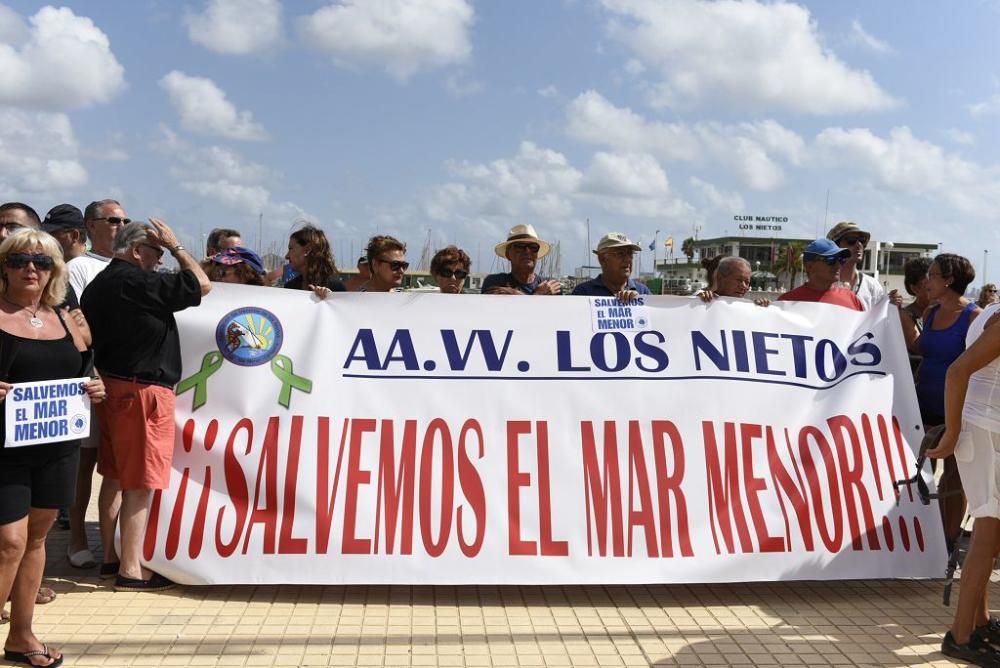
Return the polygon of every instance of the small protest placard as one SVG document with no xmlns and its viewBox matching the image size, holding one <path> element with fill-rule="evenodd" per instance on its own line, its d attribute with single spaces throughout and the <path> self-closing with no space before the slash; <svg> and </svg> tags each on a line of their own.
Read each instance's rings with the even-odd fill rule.
<svg viewBox="0 0 1000 668">
<path fill-rule="evenodd" d="M 90 400 L 83 386 L 91 379 L 83 377 L 79 378 L 14 384 L 5 398 L 5 418 L 6 422 L 5 447 L 19 447 L 70 440 L 89 436 L 91 423 Z"/>
<path fill-rule="evenodd" d="M 650 329 L 649 307 L 645 303 L 645 296 L 639 296 L 635 301 L 626 304 L 613 297 L 591 297 L 591 305 L 592 327 L 594 332 L 629 331 L 644 331 Z"/>
</svg>

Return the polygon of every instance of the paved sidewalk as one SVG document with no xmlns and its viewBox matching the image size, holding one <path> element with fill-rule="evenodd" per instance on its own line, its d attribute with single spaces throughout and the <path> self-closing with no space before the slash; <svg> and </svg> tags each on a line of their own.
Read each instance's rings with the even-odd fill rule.
<svg viewBox="0 0 1000 668">
<path fill-rule="evenodd" d="M 41 639 L 64 650 L 67 666 L 793 666 L 956 666 L 937 651 L 954 609 L 941 605 L 942 581 L 860 581 L 767 583 L 707 585 L 499 587 L 495 586 L 241 586 L 181 587 L 162 593 L 117 593 L 95 573 L 72 568 L 65 557 L 68 532 L 53 529 L 48 542 L 47 584 L 60 594 L 54 602 L 36 608 L 35 629 Z M 88 525 L 92 547 L 99 544 L 96 521 Z M 97 479 L 89 516 L 95 520 Z M 992 584 L 994 597 L 1000 597 L 996 582 Z"/>
<path fill-rule="evenodd" d="M 96 576 L 69 567 L 64 556 L 66 531 L 52 531 L 48 582 L 60 594 L 56 601 L 37 609 L 36 628 L 41 638 L 64 649 L 67 666 L 822 666 L 887 666 L 954 665 L 936 651 L 953 610 L 941 606 L 941 581 L 872 581 L 653 586 L 498 587 L 494 586 L 241 586 L 184 587 L 156 594 L 116 593 Z"/>
</svg>

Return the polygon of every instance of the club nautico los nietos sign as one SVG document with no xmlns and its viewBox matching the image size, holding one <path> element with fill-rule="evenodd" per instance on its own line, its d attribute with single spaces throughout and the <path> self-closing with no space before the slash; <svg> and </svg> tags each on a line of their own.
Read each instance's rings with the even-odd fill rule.
<svg viewBox="0 0 1000 668">
<path fill-rule="evenodd" d="M 788 217 L 782 216 L 763 216 L 745 214 L 741 215 L 734 215 L 733 219 L 737 224 L 739 230 L 746 231 L 782 231 L 782 225 L 788 223 Z"/>
</svg>

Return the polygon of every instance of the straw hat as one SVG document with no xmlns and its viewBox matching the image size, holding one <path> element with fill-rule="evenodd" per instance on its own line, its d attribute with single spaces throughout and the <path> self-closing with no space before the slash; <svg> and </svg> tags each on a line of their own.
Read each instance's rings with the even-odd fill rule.
<svg viewBox="0 0 1000 668">
<path fill-rule="evenodd" d="M 539 238 L 534 228 L 531 224 L 521 224 L 513 227 L 509 232 L 506 241 L 500 243 L 495 246 L 495 251 L 498 256 L 506 259 L 506 253 L 507 247 L 513 243 L 524 242 L 533 242 L 539 245 L 538 259 L 540 259 L 549 253 L 551 244 Z"/>
</svg>

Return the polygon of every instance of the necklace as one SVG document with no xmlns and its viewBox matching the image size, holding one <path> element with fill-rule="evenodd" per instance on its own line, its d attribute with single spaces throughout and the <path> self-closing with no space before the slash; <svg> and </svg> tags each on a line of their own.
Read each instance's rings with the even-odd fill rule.
<svg viewBox="0 0 1000 668">
<path fill-rule="evenodd" d="M 30 312 L 31 316 L 29 320 L 30 326 L 37 329 L 43 327 L 44 324 L 41 318 L 36 315 L 42 306 L 40 304 L 33 312 L 30 307 L 22 306 L 11 301 L 5 295 L 1 298 L 9 304 L 13 306 L 18 307 L 23 310 Z"/>
</svg>

